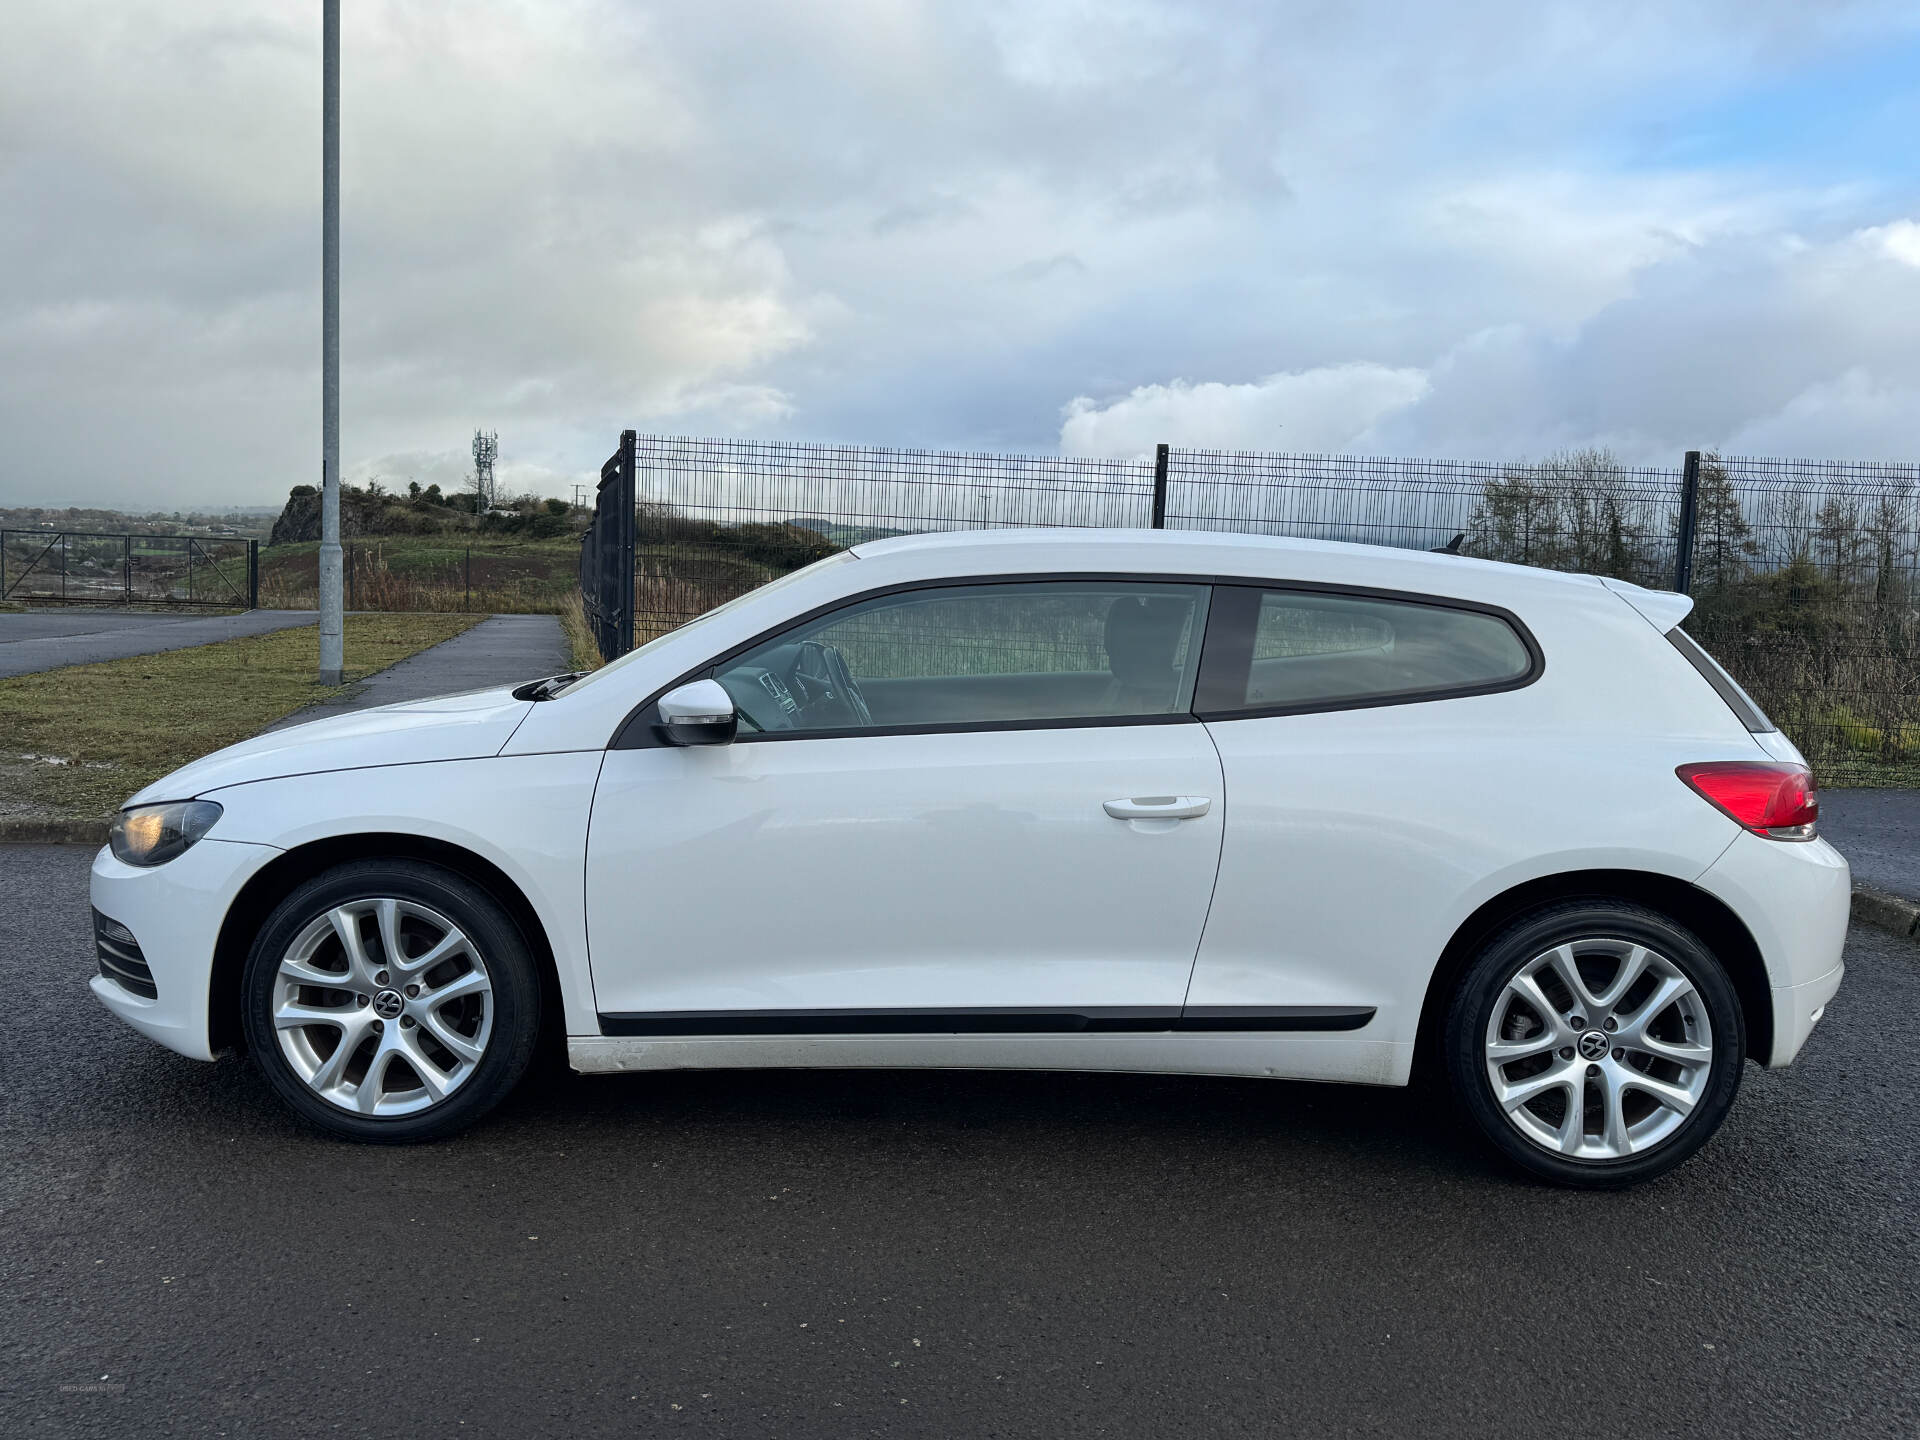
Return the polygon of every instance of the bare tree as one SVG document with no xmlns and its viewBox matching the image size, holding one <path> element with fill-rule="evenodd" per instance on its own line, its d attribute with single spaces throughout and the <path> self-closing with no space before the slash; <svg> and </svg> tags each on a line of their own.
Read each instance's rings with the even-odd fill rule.
<svg viewBox="0 0 1920 1440">
<path fill-rule="evenodd" d="M 1589 448 L 1563 452 L 1534 465 L 1505 467 L 1498 478 L 1488 481 L 1469 523 L 1467 553 L 1530 565 L 1641 580 L 1652 578 L 1655 563 L 1634 475 L 1607 449 Z"/>
</svg>

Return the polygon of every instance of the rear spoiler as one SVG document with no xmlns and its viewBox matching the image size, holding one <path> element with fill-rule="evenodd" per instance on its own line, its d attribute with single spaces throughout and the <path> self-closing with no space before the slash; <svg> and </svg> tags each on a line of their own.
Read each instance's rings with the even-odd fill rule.
<svg viewBox="0 0 1920 1440">
<path fill-rule="evenodd" d="M 1682 622 L 1695 606 L 1692 597 L 1669 591 L 1657 591 L 1609 577 L 1599 577 L 1603 585 L 1610 589 L 1664 635 Z"/>
</svg>

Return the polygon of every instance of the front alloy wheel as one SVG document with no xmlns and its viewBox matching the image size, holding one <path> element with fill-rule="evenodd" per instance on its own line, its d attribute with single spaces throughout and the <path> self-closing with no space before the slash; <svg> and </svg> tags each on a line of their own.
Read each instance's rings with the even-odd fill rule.
<svg viewBox="0 0 1920 1440">
<path fill-rule="evenodd" d="M 278 962 L 272 1014 L 281 1053 L 314 1094 L 346 1112 L 373 1117 L 412 1114 L 450 1097 L 474 1075 L 491 1039 L 494 1006 L 491 982 L 482 953 L 451 919 L 426 905 L 385 895 L 341 904 L 312 919 Z"/>
<path fill-rule="evenodd" d="M 1649 1178 L 1683 1161 L 1719 1128 L 1737 1089 L 1743 1046 L 1737 1003 L 1721 965 L 1697 938 L 1667 917 L 1635 905 L 1577 901 L 1529 918 L 1496 940 L 1470 970 L 1449 1018 L 1446 1042 L 1455 1085 L 1466 1108 L 1496 1146 L 1535 1174 L 1574 1185 L 1611 1186 Z"/>
<path fill-rule="evenodd" d="M 351 1138 L 395 1141 L 437 1138 L 467 1126 L 503 1098 L 527 1066 L 539 1022 L 539 983 L 523 936 L 492 898 L 466 878 L 413 860 L 361 861 L 328 871 L 297 888 L 271 915 L 254 944 L 243 983 L 243 1017 L 250 1049 L 283 1100 L 313 1124 Z"/>
</svg>

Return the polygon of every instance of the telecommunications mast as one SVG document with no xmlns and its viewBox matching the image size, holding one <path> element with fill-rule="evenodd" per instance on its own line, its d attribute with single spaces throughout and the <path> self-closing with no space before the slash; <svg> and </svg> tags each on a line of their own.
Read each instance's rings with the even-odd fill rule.
<svg viewBox="0 0 1920 1440">
<path fill-rule="evenodd" d="M 494 506 L 496 499 L 494 467 L 497 456 L 497 433 L 475 430 L 472 446 L 477 512 L 483 513 Z"/>
</svg>

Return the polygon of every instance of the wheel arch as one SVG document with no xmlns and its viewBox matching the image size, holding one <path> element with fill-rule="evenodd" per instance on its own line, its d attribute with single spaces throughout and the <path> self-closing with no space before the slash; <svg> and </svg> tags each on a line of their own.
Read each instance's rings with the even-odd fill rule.
<svg viewBox="0 0 1920 1440">
<path fill-rule="evenodd" d="M 389 858 L 414 860 L 440 866 L 480 886 L 507 910 L 535 958 L 541 981 L 542 1016 L 541 1052 L 564 1043 L 565 1022 L 556 959 L 545 927 L 521 888 L 496 865 L 472 851 L 451 842 L 403 832 L 376 832 L 329 836 L 287 850 L 250 877 L 227 910 L 216 942 L 209 980 L 208 1029 L 213 1051 L 246 1048 L 240 1017 L 241 976 L 256 934 L 275 906 L 302 882 L 345 861 Z"/>
<path fill-rule="evenodd" d="M 1759 947 L 1738 915 L 1721 900 L 1687 881 L 1651 872 L 1598 869 L 1562 873 L 1525 882 L 1489 899 L 1463 921 L 1445 947 L 1429 979 L 1417 1032 L 1414 1064 L 1416 1073 L 1435 1073 L 1439 1065 L 1441 1031 L 1450 1002 L 1461 977 L 1488 940 L 1530 912 L 1572 899 L 1629 901 L 1659 911 L 1695 932 L 1726 968 L 1741 1008 L 1748 1057 L 1771 1054 L 1773 1022 L 1770 985 Z"/>
</svg>

